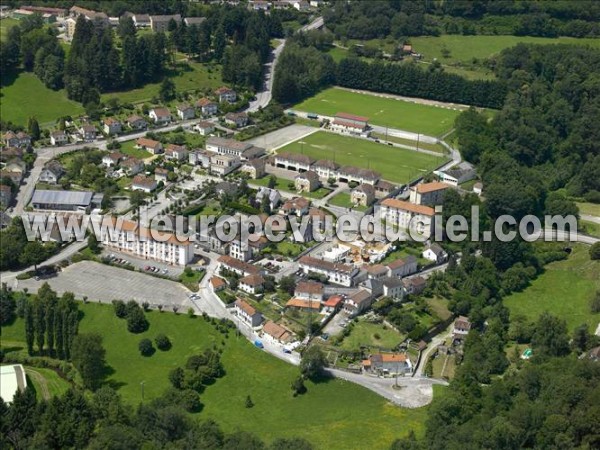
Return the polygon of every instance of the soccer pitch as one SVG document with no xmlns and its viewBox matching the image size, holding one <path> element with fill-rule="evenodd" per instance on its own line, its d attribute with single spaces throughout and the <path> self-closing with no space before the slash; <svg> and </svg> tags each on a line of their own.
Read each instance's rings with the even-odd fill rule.
<svg viewBox="0 0 600 450">
<path fill-rule="evenodd" d="M 367 168 L 379 172 L 386 181 L 402 184 L 426 174 L 446 162 L 448 158 L 442 156 L 437 157 L 430 154 L 413 151 L 376 143 L 368 140 L 343 136 L 323 131 L 319 131 L 287 145 L 279 149 L 278 153 L 289 152 L 302 153 L 316 160 L 321 159 L 327 159 L 332 160 L 342 166 L 349 165 L 362 168 Z"/>
<path fill-rule="evenodd" d="M 302 111 L 332 116 L 339 112 L 345 112 L 368 117 L 371 124 L 383 126 L 434 136 L 440 136 L 453 128 L 455 118 L 459 115 L 460 111 L 445 108 L 414 103 L 395 99 L 360 93 L 356 93 L 337 88 L 329 88 L 297 105 L 292 108 Z"/>
</svg>

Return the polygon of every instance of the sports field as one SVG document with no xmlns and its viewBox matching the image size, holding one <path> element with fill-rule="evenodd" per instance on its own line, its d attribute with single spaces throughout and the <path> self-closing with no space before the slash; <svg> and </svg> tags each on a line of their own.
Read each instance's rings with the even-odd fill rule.
<svg viewBox="0 0 600 450">
<path fill-rule="evenodd" d="M 15 78 L 13 74 L 2 74 L 3 78 L 0 100 L 1 120 L 9 121 L 22 125 L 26 125 L 29 117 L 35 116 L 41 125 L 54 123 L 58 117 L 68 115 L 75 116 L 81 114 L 84 110 L 81 104 L 68 99 L 64 90 L 56 91 L 49 89 L 32 73 L 21 72 Z"/>
<path fill-rule="evenodd" d="M 592 314 L 589 307 L 589 303 L 596 291 L 600 289 L 600 262 L 590 260 L 589 253 L 589 247 L 584 245 L 577 245 L 567 260 L 552 263 L 546 266 L 545 272 L 535 280 L 522 292 L 513 294 L 504 299 L 504 303 L 509 309 L 512 315 L 523 315 L 532 320 L 536 320 L 541 313 L 547 311 L 565 320 L 571 331 L 580 324 L 585 323 L 590 326 L 590 331 L 594 331 L 600 320 L 600 313 Z"/>
<path fill-rule="evenodd" d="M 337 88 L 329 88 L 295 106 L 292 108 L 302 111 L 332 116 L 339 112 L 344 112 L 368 117 L 371 124 L 383 126 L 434 136 L 439 136 L 453 128 L 455 118 L 459 115 L 460 111 L 453 110 L 440 107 L 424 105 L 406 101 L 366 94 L 356 93 Z"/>
<path fill-rule="evenodd" d="M 144 382 L 144 399 L 149 402 L 169 387 L 168 374 L 173 368 L 184 365 L 188 357 L 214 346 L 223 350 L 222 361 L 226 374 L 200 394 L 203 410 L 191 416 L 200 420 L 215 419 L 226 432 L 249 431 L 268 441 L 281 437 L 303 437 L 320 449 L 341 449 L 356 448 L 389 449 L 394 439 L 407 435 L 412 428 L 418 436 L 422 435 L 428 408 L 406 409 L 397 407 L 363 387 L 340 380 L 332 380 L 316 384 L 307 381 L 307 394 L 296 397 L 292 396 L 291 383 L 299 375 L 299 369 L 267 354 L 233 332 L 227 338 L 200 317 L 190 318 L 185 314 L 153 311 L 146 314 L 150 325 L 147 331 L 137 335 L 127 332 L 125 320 L 116 318 L 112 306 L 91 303 L 79 305 L 84 314 L 79 329 L 80 333 L 96 332 L 102 335 L 108 368 L 106 383 L 115 388 L 127 404 L 135 406 L 141 401 L 141 382 Z M 140 356 L 138 342 L 144 338 L 154 339 L 158 333 L 165 333 L 173 343 L 169 351 L 158 350 L 150 357 Z M 2 328 L 3 346 L 25 348 L 23 319 L 17 319 L 13 325 Z M 245 399 L 250 394 L 255 407 L 245 408 Z"/>
<path fill-rule="evenodd" d="M 384 179 L 397 183 L 404 183 L 423 175 L 443 164 L 447 159 L 443 157 L 437 157 L 429 154 L 393 147 L 363 139 L 347 137 L 323 131 L 319 131 L 289 144 L 278 150 L 279 153 L 288 152 L 302 153 L 311 157 L 316 160 L 321 159 L 333 160 L 339 164 L 371 169 L 380 173 Z"/>
</svg>

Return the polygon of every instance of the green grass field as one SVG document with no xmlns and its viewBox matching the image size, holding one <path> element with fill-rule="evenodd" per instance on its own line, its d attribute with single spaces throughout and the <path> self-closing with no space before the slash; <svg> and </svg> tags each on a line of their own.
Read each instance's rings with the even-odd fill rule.
<svg viewBox="0 0 600 450">
<path fill-rule="evenodd" d="M 60 396 L 70 388 L 70 384 L 59 376 L 54 370 L 45 368 L 30 367 L 26 366 L 25 369 L 29 383 L 31 383 L 35 389 L 37 397 L 47 399 L 54 396 Z"/>
<path fill-rule="evenodd" d="M 10 18 L 4 18 L 0 20 L 0 41 L 2 42 L 6 40 L 7 38 L 8 30 L 12 27 L 18 24 L 19 22 L 18 20 Z"/>
<path fill-rule="evenodd" d="M 596 216 L 600 217 L 600 204 L 597 204 L 585 202 L 576 202 L 577 205 L 581 214 L 593 215 Z"/>
<path fill-rule="evenodd" d="M 364 206 L 355 206 L 351 199 L 351 194 L 344 192 L 342 192 L 327 200 L 329 204 L 345 208 L 351 208 L 358 211 L 364 211 L 368 208 Z"/>
<path fill-rule="evenodd" d="M 581 231 L 585 233 L 586 234 L 597 237 L 600 237 L 600 224 L 593 222 L 582 220 L 580 222 L 581 228 L 580 232 Z"/>
<path fill-rule="evenodd" d="M 396 347 L 403 340 L 404 336 L 392 329 L 381 324 L 370 323 L 360 319 L 353 327 L 350 335 L 344 338 L 340 346 L 343 350 L 357 350 L 362 346 L 375 346 L 390 350 Z"/>
<path fill-rule="evenodd" d="M 46 88 L 40 80 L 32 73 L 21 72 L 16 78 L 8 80 L 11 74 L 3 74 L 3 80 L 0 99 L 1 120 L 9 121 L 26 126 L 29 116 L 36 116 L 41 125 L 53 124 L 58 117 L 66 115 L 76 116 L 83 113 L 84 109 L 79 103 L 67 99 L 65 91 L 54 91 Z"/>
<path fill-rule="evenodd" d="M 371 136 L 374 137 L 403 145 L 409 146 L 414 148 L 418 148 L 420 150 L 424 150 L 433 151 L 442 154 L 447 153 L 446 148 L 441 144 L 434 144 L 408 139 L 392 136 L 388 135 L 387 137 L 384 133 L 371 133 Z"/>
<path fill-rule="evenodd" d="M 307 382 L 308 394 L 294 398 L 290 386 L 299 370 L 256 348 L 243 337 L 236 337 L 232 332 L 227 340 L 200 317 L 190 319 L 186 314 L 160 313 L 156 311 L 146 314 L 151 326 L 147 332 L 137 335 L 127 332 L 125 321 L 116 317 L 111 306 L 88 303 L 79 305 L 84 314 L 80 327 L 80 333 L 96 332 L 102 334 L 108 364 L 110 368 L 107 382 L 117 389 L 127 403 L 135 405 L 141 400 L 140 382 L 144 382 L 145 399 L 149 400 L 158 396 L 169 386 L 168 377 L 169 370 L 184 364 L 188 357 L 214 345 L 224 349 L 222 359 L 226 375 L 207 388 L 201 395 L 204 411 L 194 416 L 201 420 L 213 418 L 227 431 L 251 431 L 267 441 L 280 437 L 300 436 L 310 441 L 319 449 L 338 449 L 357 448 L 388 449 L 395 438 L 406 436 L 410 429 L 422 436 L 427 408 L 405 409 L 394 406 L 368 390 L 348 382 L 336 380 L 316 384 Z M 165 333 L 173 344 L 172 349 L 165 352 L 158 350 L 150 357 L 141 357 L 137 347 L 142 338 L 153 338 L 160 333 Z M 3 339 L 22 342 L 24 335 L 22 320 L 18 320 L 14 325 L 2 329 Z M 252 409 L 245 408 L 245 399 L 249 394 L 255 405 Z"/>
<path fill-rule="evenodd" d="M 139 159 L 145 159 L 151 157 L 152 155 L 151 153 L 145 150 L 141 149 L 135 147 L 135 140 L 126 141 L 121 143 L 121 147 L 117 150 L 122 153 Z"/>
<path fill-rule="evenodd" d="M 302 195 L 303 197 L 315 199 L 320 199 L 325 197 L 332 192 L 329 188 L 321 187 L 311 192 L 303 192 Z M 291 192 L 296 192 L 295 189 L 290 189 L 290 184 L 295 182 L 292 180 L 276 177 L 276 184 L 274 189 L 282 191 Z M 249 184 L 268 187 L 270 176 L 268 175 L 264 177 L 259 179 L 249 180 Z"/>
<path fill-rule="evenodd" d="M 573 252 L 567 260 L 552 263 L 546 266 L 546 271 L 535 280 L 522 292 L 513 294 L 504 299 L 504 304 L 509 308 L 512 315 L 523 315 L 534 321 L 542 312 L 547 311 L 566 320 L 570 330 L 583 323 L 588 324 L 593 332 L 600 321 L 600 313 L 592 314 L 589 307 L 589 303 L 594 294 L 600 287 L 600 262 L 589 260 L 588 246 L 576 245 Z"/>
<path fill-rule="evenodd" d="M 394 128 L 434 136 L 439 136 L 453 128 L 455 118 L 461 112 L 439 107 L 425 105 L 367 94 L 355 93 L 337 88 L 329 88 L 293 107 L 303 111 L 332 116 L 339 112 L 350 113 L 368 117 L 372 124 Z"/>
<path fill-rule="evenodd" d="M 287 152 L 303 153 L 315 159 L 327 159 L 334 160 L 341 165 L 349 165 L 366 168 L 380 172 L 383 178 L 392 182 L 403 183 L 421 176 L 439 166 L 446 160 L 445 158 L 375 143 L 371 141 L 343 136 L 333 133 L 319 131 L 287 145 L 279 150 L 280 153 Z"/>
</svg>

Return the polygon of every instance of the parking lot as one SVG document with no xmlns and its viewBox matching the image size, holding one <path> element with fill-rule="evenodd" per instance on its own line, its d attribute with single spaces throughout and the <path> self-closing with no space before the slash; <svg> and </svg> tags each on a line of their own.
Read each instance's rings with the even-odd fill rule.
<svg viewBox="0 0 600 450">
<path fill-rule="evenodd" d="M 115 299 L 129 300 L 133 299 L 141 303 L 145 301 L 154 306 L 161 304 L 168 310 L 174 305 L 179 307 L 180 311 L 184 311 L 193 305 L 187 296 L 189 292 L 179 283 L 124 269 L 90 261 L 83 261 L 69 266 L 50 278 L 37 280 L 31 279 L 18 281 L 18 289 L 28 288 L 30 292 L 36 292 L 44 282 L 48 282 L 52 288 L 60 294 L 67 291 L 73 292 L 77 298 L 87 297 L 90 301 L 108 303 Z"/>
<path fill-rule="evenodd" d="M 324 327 L 323 332 L 331 336 L 335 336 L 340 333 L 345 327 L 349 320 L 348 315 L 344 311 L 340 311 L 332 318 L 328 324 Z"/>
<path fill-rule="evenodd" d="M 183 267 L 178 266 L 174 266 L 156 261 L 141 259 L 125 253 L 114 251 L 110 249 L 105 249 L 101 255 L 107 257 L 113 256 L 118 259 L 123 259 L 135 267 L 150 273 L 156 273 L 164 276 L 168 276 L 177 279 L 183 272 Z M 145 269 L 151 267 L 158 269 L 153 272 Z M 118 264 L 118 261 L 113 263 Z"/>
</svg>

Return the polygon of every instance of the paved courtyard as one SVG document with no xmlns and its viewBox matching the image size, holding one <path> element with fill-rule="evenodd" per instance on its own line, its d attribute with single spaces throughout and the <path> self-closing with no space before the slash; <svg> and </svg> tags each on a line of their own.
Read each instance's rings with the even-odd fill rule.
<svg viewBox="0 0 600 450">
<path fill-rule="evenodd" d="M 174 305 L 178 306 L 180 312 L 184 312 L 193 305 L 187 296 L 189 292 L 179 283 L 158 278 L 148 275 L 90 261 L 83 261 L 69 266 L 55 276 L 37 281 L 32 279 L 18 281 L 18 289 L 28 288 L 30 292 L 34 292 L 46 281 L 60 294 L 66 291 L 73 292 L 78 299 L 85 296 L 92 302 L 100 301 L 104 303 L 109 303 L 114 299 L 121 299 L 127 301 L 133 299 L 140 303 L 145 301 L 154 306 L 161 304 L 168 310 Z"/>
</svg>

